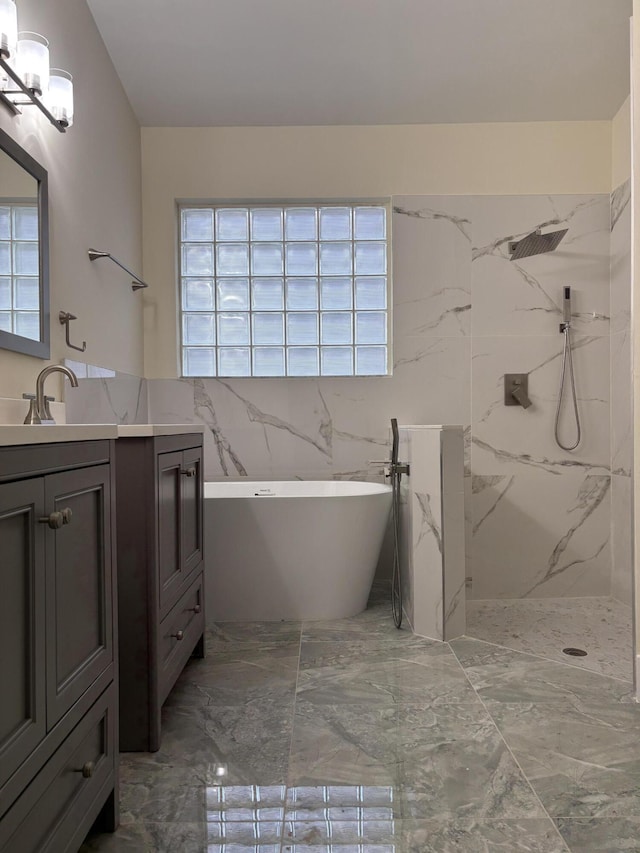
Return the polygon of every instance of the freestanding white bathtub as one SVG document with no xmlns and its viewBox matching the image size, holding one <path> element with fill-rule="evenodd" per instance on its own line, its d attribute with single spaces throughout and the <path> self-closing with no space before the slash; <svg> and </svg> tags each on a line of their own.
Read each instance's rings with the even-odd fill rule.
<svg viewBox="0 0 640 853">
<path fill-rule="evenodd" d="M 391 488 L 385 485 L 348 481 L 316 481 L 260 482 L 205 482 L 204 520 L 206 549 L 205 578 L 206 614 L 208 624 L 218 621 L 267 621 L 336 619 L 354 615 L 365 608 L 373 579 L 391 507 Z"/>
</svg>

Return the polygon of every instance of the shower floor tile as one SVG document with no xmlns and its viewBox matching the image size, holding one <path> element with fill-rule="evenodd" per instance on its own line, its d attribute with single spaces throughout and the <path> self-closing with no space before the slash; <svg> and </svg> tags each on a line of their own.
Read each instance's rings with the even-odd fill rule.
<svg viewBox="0 0 640 853">
<path fill-rule="evenodd" d="M 633 665 L 631 611 L 629 606 L 609 597 L 588 598 L 466 601 L 467 636 L 516 650 L 531 653 L 613 677 L 631 681 Z M 575 647 L 587 651 L 586 657 L 569 657 L 561 652 L 564 647 Z"/>
</svg>

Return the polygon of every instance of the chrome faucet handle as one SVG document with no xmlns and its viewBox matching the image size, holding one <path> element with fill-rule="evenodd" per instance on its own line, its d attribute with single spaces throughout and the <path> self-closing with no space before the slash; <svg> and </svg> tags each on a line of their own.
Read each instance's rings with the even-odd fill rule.
<svg viewBox="0 0 640 853">
<path fill-rule="evenodd" d="M 45 396 L 44 399 L 44 412 L 43 410 L 44 420 L 53 421 L 53 417 L 50 410 L 49 403 L 54 402 L 56 398 L 52 396 Z"/>
<path fill-rule="evenodd" d="M 41 419 L 37 412 L 36 401 L 35 395 L 27 394 L 23 394 L 23 398 L 30 400 L 29 409 L 23 423 L 29 425 L 41 425 Z"/>
</svg>

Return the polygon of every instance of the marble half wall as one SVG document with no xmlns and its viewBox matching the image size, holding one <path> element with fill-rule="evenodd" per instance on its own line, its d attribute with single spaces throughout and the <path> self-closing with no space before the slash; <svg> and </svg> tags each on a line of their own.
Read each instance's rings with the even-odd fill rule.
<svg viewBox="0 0 640 853">
<path fill-rule="evenodd" d="M 400 516 L 401 537 L 400 552 L 405 615 L 414 632 L 423 636 L 443 641 L 465 634 L 464 480 L 463 473 L 463 430 L 456 426 L 400 426 L 400 461 L 409 463 L 409 474 L 402 477 Z"/>
</svg>

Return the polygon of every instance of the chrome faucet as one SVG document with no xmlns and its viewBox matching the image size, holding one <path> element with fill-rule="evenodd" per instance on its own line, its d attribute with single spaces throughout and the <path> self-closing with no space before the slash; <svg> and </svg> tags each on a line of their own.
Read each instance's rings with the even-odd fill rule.
<svg viewBox="0 0 640 853">
<path fill-rule="evenodd" d="M 78 381 L 75 373 L 64 365 L 56 364 L 45 367 L 39 374 L 36 381 L 36 392 L 35 399 L 31 397 L 29 411 L 24 421 L 25 424 L 56 424 L 49 410 L 48 401 L 44 394 L 44 384 L 45 380 L 51 373 L 58 372 L 62 373 L 67 376 L 71 383 L 72 387 L 78 387 Z"/>
</svg>

